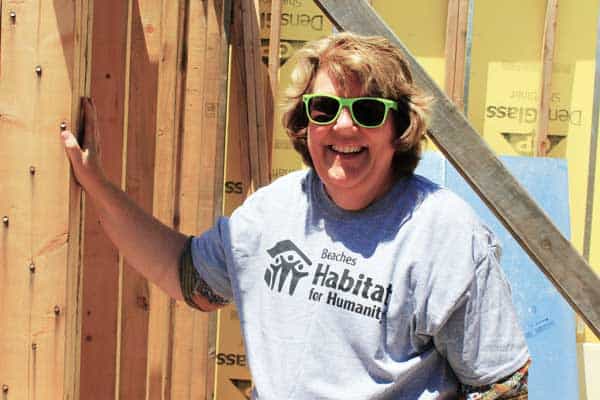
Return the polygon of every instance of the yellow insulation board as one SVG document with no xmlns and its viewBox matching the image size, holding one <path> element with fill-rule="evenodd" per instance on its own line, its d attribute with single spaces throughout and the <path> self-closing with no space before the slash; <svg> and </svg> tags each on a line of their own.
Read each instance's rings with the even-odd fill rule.
<svg viewBox="0 0 600 400">
<path fill-rule="evenodd" d="M 546 2 L 541 0 L 523 2 L 516 0 L 508 0 L 500 4 L 493 3 L 482 5 L 476 4 L 474 11 L 472 52 L 468 116 L 475 129 L 481 132 L 487 143 L 500 155 L 533 156 L 533 145 L 539 117 L 538 108 L 542 72 L 541 55 Z M 556 40 L 552 79 L 549 120 L 550 157 L 566 158 L 568 162 L 570 199 L 571 241 L 581 252 L 583 241 L 593 98 L 594 80 L 596 31 L 598 11 L 598 2 L 591 0 L 583 0 L 576 2 L 559 2 Z M 600 272 L 599 251 L 591 253 L 591 263 Z M 592 239 L 592 250 L 600 245 L 600 232 L 596 231 Z M 587 329 L 578 339 L 587 341 L 596 340 Z M 597 201 L 593 226 L 600 226 Z M 595 199 L 600 197 L 600 187 L 596 181 Z"/>
</svg>

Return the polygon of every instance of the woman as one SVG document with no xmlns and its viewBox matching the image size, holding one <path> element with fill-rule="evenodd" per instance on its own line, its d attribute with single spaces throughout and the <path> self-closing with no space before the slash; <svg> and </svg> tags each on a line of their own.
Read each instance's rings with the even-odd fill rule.
<svg viewBox="0 0 600 400">
<path fill-rule="evenodd" d="M 497 259 L 499 247 L 491 233 L 456 195 L 413 173 L 420 157 L 420 144 L 425 131 L 427 101 L 413 83 L 409 67 L 399 50 L 384 39 L 343 33 L 309 43 L 296 55 L 297 65 L 292 76 L 284 122 L 296 148 L 310 168 L 286 176 L 253 194 L 230 218 L 221 218 L 212 230 L 190 239 L 158 223 L 139 209 L 103 177 L 92 143 L 82 152 L 69 132 L 62 135 L 77 178 L 99 210 L 103 226 L 129 262 L 176 299 L 184 299 L 192 306 L 208 312 L 234 300 L 238 310 L 257 399 L 429 399 L 442 398 L 495 399 L 526 398 L 529 354 L 510 299 L 510 291 Z M 93 110 L 88 101 L 87 131 L 96 132 Z"/>
</svg>

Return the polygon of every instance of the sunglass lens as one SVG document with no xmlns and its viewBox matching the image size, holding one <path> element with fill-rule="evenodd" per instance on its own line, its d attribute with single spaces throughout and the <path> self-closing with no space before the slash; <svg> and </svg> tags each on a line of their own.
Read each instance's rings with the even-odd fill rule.
<svg viewBox="0 0 600 400">
<path fill-rule="evenodd" d="M 327 123 L 332 122 L 335 118 L 337 114 L 338 110 L 340 106 L 339 102 L 335 99 L 330 97 L 322 96 L 318 96 L 313 98 L 309 101 L 309 110 L 310 118 L 314 121 L 318 123 Z"/>
<path fill-rule="evenodd" d="M 376 126 L 380 125 L 383 121 L 385 114 L 385 104 L 381 102 L 374 99 L 361 99 L 353 103 L 353 112 L 355 117 L 359 123 L 365 126 Z"/>
</svg>

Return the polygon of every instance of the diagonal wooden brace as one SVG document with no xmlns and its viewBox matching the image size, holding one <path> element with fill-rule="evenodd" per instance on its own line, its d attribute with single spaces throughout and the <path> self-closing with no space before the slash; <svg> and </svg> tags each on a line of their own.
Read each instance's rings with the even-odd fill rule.
<svg viewBox="0 0 600 400">
<path fill-rule="evenodd" d="M 315 2 L 339 30 L 365 35 L 378 35 L 386 37 L 403 50 L 410 63 L 416 84 L 435 98 L 430 123 L 429 136 L 458 171 L 504 225 L 516 240 L 574 309 L 583 318 L 594 333 L 600 337 L 600 279 L 582 257 L 519 183 L 508 171 L 466 119 L 428 75 L 388 26 L 383 22 L 366 0 L 315 0 Z"/>
</svg>

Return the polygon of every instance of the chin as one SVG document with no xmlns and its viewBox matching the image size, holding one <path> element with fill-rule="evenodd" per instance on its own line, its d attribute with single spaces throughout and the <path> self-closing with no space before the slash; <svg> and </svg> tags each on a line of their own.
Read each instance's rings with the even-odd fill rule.
<svg viewBox="0 0 600 400">
<path fill-rule="evenodd" d="M 325 186 L 331 188 L 349 190 L 357 187 L 363 179 L 360 177 L 344 177 L 334 176 L 328 175 L 324 181 Z"/>
</svg>

